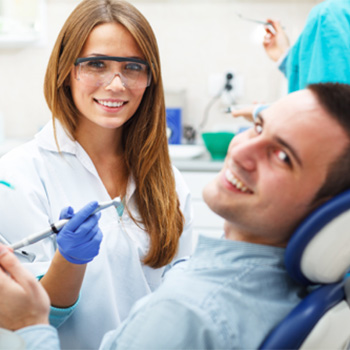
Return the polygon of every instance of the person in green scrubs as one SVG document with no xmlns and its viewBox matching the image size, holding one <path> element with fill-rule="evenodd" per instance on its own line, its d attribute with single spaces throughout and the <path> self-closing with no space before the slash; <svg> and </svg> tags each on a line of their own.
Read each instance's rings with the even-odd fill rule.
<svg viewBox="0 0 350 350">
<path fill-rule="evenodd" d="M 267 26 L 266 29 L 267 33 L 264 39 L 263 45 L 269 57 L 273 60 L 279 63 L 279 68 L 285 75 L 288 80 L 288 92 L 296 91 L 304 88 L 309 84 L 323 82 L 331 82 L 350 83 L 350 0 L 326 0 L 315 6 L 309 14 L 305 27 L 294 45 L 289 49 L 289 41 L 280 23 L 272 20 L 268 20 L 274 28 L 277 33 L 272 33 Z"/>
</svg>

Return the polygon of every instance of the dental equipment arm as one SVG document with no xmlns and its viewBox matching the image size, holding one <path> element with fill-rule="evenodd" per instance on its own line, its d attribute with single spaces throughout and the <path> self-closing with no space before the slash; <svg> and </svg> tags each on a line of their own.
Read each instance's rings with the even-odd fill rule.
<svg viewBox="0 0 350 350">
<path fill-rule="evenodd" d="M 55 233 L 57 234 L 70 219 L 62 219 L 57 222 L 51 225 L 51 227 L 41 232 L 31 235 L 16 243 L 9 245 L 14 250 L 20 249 L 25 246 L 33 244 Z M 121 198 L 117 197 L 110 201 L 99 203 L 98 207 L 92 212 L 91 216 L 111 206 L 118 207 L 121 203 L 120 199 Z"/>
</svg>

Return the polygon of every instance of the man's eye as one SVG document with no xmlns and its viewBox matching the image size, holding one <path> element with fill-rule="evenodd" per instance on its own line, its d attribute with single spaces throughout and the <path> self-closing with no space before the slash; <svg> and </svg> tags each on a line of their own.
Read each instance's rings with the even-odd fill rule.
<svg viewBox="0 0 350 350">
<path fill-rule="evenodd" d="M 254 128 L 257 134 L 261 134 L 263 130 L 263 128 L 261 124 L 257 122 L 254 124 Z"/>
<path fill-rule="evenodd" d="M 281 150 L 277 150 L 279 151 L 276 151 L 276 154 L 279 159 L 287 164 L 291 164 L 291 162 L 290 158 L 287 154 L 287 153 Z"/>
</svg>

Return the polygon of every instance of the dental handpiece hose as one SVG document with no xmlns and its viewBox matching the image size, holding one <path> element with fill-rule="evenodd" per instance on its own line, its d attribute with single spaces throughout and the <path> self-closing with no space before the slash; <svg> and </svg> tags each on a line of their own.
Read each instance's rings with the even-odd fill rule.
<svg viewBox="0 0 350 350">
<path fill-rule="evenodd" d="M 70 219 L 62 219 L 57 222 L 53 224 L 51 224 L 50 228 L 38 233 L 30 235 L 22 240 L 18 242 L 9 246 L 14 250 L 20 249 L 25 246 L 33 244 L 55 233 L 57 234 L 59 231 Z M 96 209 L 92 212 L 91 216 L 97 213 L 102 210 L 112 206 L 118 207 L 121 203 L 119 198 L 116 198 L 111 201 L 100 203 Z"/>
</svg>

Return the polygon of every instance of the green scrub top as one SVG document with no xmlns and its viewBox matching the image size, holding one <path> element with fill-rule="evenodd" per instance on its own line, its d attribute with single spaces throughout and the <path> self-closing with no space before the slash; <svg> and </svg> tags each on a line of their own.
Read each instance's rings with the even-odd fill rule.
<svg viewBox="0 0 350 350">
<path fill-rule="evenodd" d="M 313 8 L 308 17 L 306 25 L 303 31 L 295 44 L 291 49 L 288 55 L 286 65 L 286 76 L 288 80 L 288 90 L 291 92 L 305 88 L 309 84 L 323 82 L 337 82 L 350 84 L 350 0 L 326 0 Z"/>
</svg>

